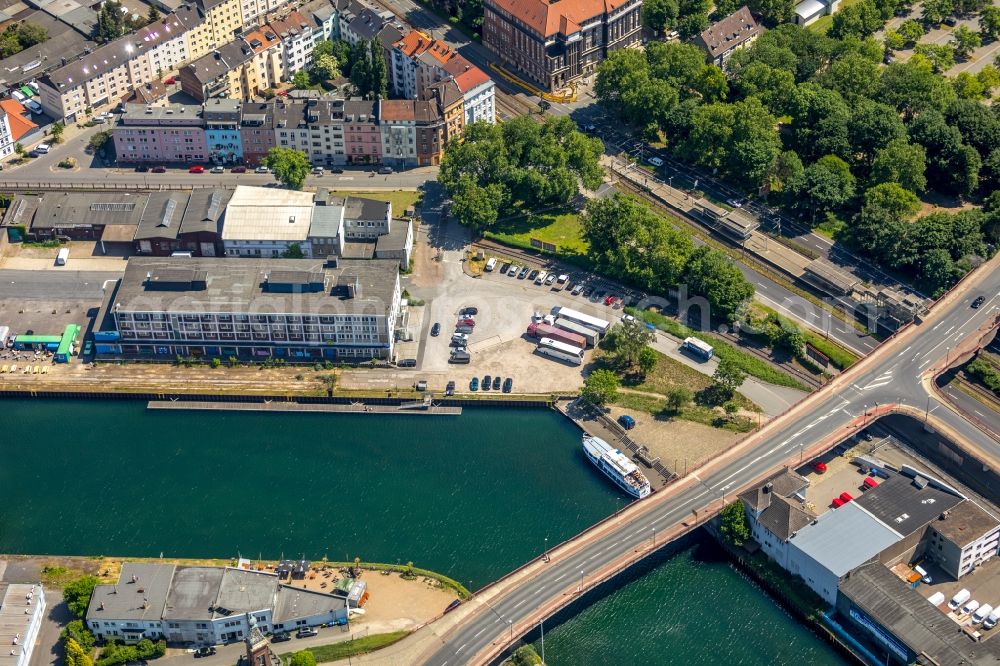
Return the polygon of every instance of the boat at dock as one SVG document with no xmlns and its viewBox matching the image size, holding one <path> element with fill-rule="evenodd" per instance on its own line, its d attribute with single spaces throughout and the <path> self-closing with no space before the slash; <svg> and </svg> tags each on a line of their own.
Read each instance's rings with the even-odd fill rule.
<svg viewBox="0 0 1000 666">
<path fill-rule="evenodd" d="M 584 433 L 582 441 L 584 450 L 591 462 L 623 490 L 637 499 L 641 499 L 649 495 L 651 491 L 649 481 L 630 458 L 600 438 Z"/>
</svg>

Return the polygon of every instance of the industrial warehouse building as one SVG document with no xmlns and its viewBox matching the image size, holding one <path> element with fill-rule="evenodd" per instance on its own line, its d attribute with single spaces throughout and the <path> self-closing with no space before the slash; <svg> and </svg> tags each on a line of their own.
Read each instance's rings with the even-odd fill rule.
<svg viewBox="0 0 1000 666">
<path fill-rule="evenodd" d="M 0 655 L 0 666 L 28 666 L 45 616 L 46 602 L 41 584 L 30 584 L 0 583 L 0 642 L 4 648 Z"/>
<path fill-rule="evenodd" d="M 302 627 L 345 622 L 347 618 L 347 597 L 306 590 L 282 584 L 276 574 L 229 567 L 182 566 L 152 563 L 124 563 L 118 584 L 96 586 L 85 617 L 87 625 L 100 640 L 115 639 L 133 642 L 146 638 L 163 639 L 175 644 L 210 645 L 239 641 L 250 635 L 251 617 L 262 632 L 293 631 Z"/>
<path fill-rule="evenodd" d="M 98 316 L 94 338 L 97 357 L 172 360 L 178 356 L 227 359 L 231 357 L 258 360 L 274 357 L 293 362 L 342 359 L 346 360 L 389 359 L 393 358 L 396 324 L 401 312 L 401 294 L 397 260 L 364 260 L 156 258 L 141 257 L 130 260 L 123 277 L 107 295 Z"/>
</svg>

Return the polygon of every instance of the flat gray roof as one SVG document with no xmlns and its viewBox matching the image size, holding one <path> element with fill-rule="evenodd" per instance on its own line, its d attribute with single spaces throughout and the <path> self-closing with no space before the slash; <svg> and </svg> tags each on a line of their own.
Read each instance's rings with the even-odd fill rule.
<svg viewBox="0 0 1000 666">
<path fill-rule="evenodd" d="M 143 193 L 135 194 L 111 192 L 101 193 L 84 193 L 52 192 L 41 196 L 31 224 L 31 228 L 45 228 L 79 226 L 99 226 L 116 224 L 137 225 L 147 203 L 148 195 Z"/>
<path fill-rule="evenodd" d="M 325 267 L 323 259 L 181 258 L 133 257 L 128 263 L 117 294 L 115 307 L 127 312 L 256 313 L 350 314 L 385 315 L 393 302 L 398 274 L 398 260 L 340 261 L 337 268 Z M 316 272 L 324 274 L 324 289 L 316 292 L 284 293 L 267 290 L 264 277 L 273 272 L 282 270 Z M 205 288 L 191 288 L 190 284 L 172 290 L 159 285 L 147 289 L 147 275 L 178 269 L 205 271 Z M 348 281 L 357 284 L 354 298 L 347 298 L 345 286 Z"/>
<path fill-rule="evenodd" d="M 849 293 L 859 281 L 853 274 L 836 266 L 828 260 L 822 257 L 818 257 L 805 266 L 805 270 L 813 276 L 834 287 L 838 290 L 844 293 Z"/>
<path fill-rule="evenodd" d="M 328 594 L 285 585 L 281 585 L 278 589 L 274 605 L 273 616 L 273 622 L 282 624 L 294 619 L 303 618 L 345 608 L 347 603 L 346 599 Z"/>
<path fill-rule="evenodd" d="M 210 609 L 215 603 L 225 569 L 215 567 L 178 567 L 175 572 L 172 584 L 163 614 L 163 620 L 193 620 L 211 618 L 213 613 Z"/>
<path fill-rule="evenodd" d="M 95 589 L 86 614 L 87 620 L 157 620 L 161 617 L 176 567 L 172 564 L 126 562 L 123 566 L 117 583 L 110 585 L 98 585 Z"/>
<path fill-rule="evenodd" d="M 956 544 L 963 548 L 969 544 L 997 528 L 1000 523 L 996 518 L 971 500 L 967 500 L 941 514 L 944 518 L 940 518 L 932 523 L 933 528 Z"/>
<path fill-rule="evenodd" d="M 881 481 L 878 486 L 866 491 L 854 500 L 862 507 L 894 530 L 905 536 L 924 528 L 941 514 L 962 502 L 962 497 L 938 488 L 924 477 L 922 482 L 901 474 L 892 474 L 889 478 Z"/>
<path fill-rule="evenodd" d="M 215 610 L 216 616 L 243 613 L 271 608 L 274 600 L 278 579 L 276 575 L 271 573 L 255 571 L 249 571 L 233 568 L 225 568 L 215 604 Z"/>
<path fill-rule="evenodd" d="M 412 223 L 408 220 L 396 220 L 390 229 L 390 233 L 381 235 L 376 240 L 376 254 L 380 251 L 399 251 L 404 249 L 409 229 Z"/>
<path fill-rule="evenodd" d="M 915 653 L 933 660 L 928 661 L 918 656 L 917 663 L 933 663 L 939 666 L 966 666 L 982 664 L 995 664 L 1000 656 L 1000 641 L 992 640 L 975 642 L 961 632 L 959 625 L 944 614 L 880 563 L 873 562 L 858 569 L 839 584 L 840 592 L 876 622 L 889 631 Z"/>
<path fill-rule="evenodd" d="M 159 125 L 161 120 L 179 124 L 183 121 L 191 123 L 202 123 L 202 106 L 191 104 L 186 105 L 180 104 L 170 104 L 166 106 L 154 106 L 137 103 L 130 103 L 125 105 L 125 111 L 122 118 L 122 124 L 131 125 L 140 125 L 147 123 Z"/>
<path fill-rule="evenodd" d="M 894 531 L 858 506 L 855 500 L 835 509 L 830 510 L 818 517 L 815 522 L 804 527 L 792 536 L 789 543 L 838 577 L 842 577 L 848 572 L 877 556 L 880 552 L 902 539 L 902 535 Z"/>
<path fill-rule="evenodd" d="M 25 636 L 33 616 L 25 613 L 27 601 L 27 595 L 31 594 L 33 598 L 31 603 L 35 605 L 39 603 L 38 596 L 42 596 L 44 593 L 41 585 L 25 584 L 12 584 L 0 583 L 0 643 L 4 647 L 0 651 L 0 666 L 12 666 L 18 662 L 22 655 L 23 645 L 14 645 L 16 636 Z"/>
<path fill-rule="evenodd" d="M 344 207 L 335 205 L 314 206 L 311 223 L 308 233 L 310 237 L 336 237 L 340 232 L 344 218 Z"/>
</svg>

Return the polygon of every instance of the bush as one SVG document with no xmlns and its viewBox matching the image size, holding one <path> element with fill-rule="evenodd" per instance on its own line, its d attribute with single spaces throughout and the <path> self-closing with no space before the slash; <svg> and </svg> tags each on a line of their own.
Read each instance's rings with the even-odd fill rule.
<svg viewBox="0 0 1000 666">
<path fill-rule="evenodd" d="M 982 358 L 978 358 L 965 368 L 965 373 L 977 380 L 998 395 L 1000 395 L 1000 372 L 991 364 Z"/>
<path fill-rule="evenodd" d="M 72 621 L 61 631 L 60 638 L 65 641 L 74 640 L 80 645 L 84 652 L 88 653 L 93 649 L 95 642 L 95 637 L 84 624 L 83 620 L 77 619 Z"/>
<path fill-rule="evenodd" d="M 94 666 L 116 666 L 130 661 L 154 659 L 165 655 L 166 645 L 164 641 L 153 641 L 144 638 L 134 645 L 127 645 L 120 642 L 109 643 L 101 652 Z"/>
<path fill-rule="evenodd" d="M 64 598 L 69 609 L 77 618 L 84 618 L 94 589 L 98 583 L 98 579 L 94 576 L 85 576 L 65 586 L 63 593 Z"/>
</svg>

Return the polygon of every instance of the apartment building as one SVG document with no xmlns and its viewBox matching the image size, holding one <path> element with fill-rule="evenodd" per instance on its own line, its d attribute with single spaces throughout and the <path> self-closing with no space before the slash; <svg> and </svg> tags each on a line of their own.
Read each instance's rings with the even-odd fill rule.
<svg viewBox="0 0 1000 666">
<path fill-rule="evenodd" d="M 241 111 L 241 102 L 235 99 L 213 98 L 205 103 L 202 108 L 202 116 L 204 123 L 204 132 L 208 159 L 217 164 L 233 164 L 242 163 L 243 156 L 240 127 Z"/>
<path fill-rule="evenodd" d="M 65 122 L 75 122 L 88 109 L 96 109 L 117 103 L 135 89 L 155 79 L 164 72 L 169 71 L 188 58 L 184 25 L 178 14 L 171 14 L 136 32 L 104 45 L 80 59 L 56 69 L 39 79 L 39 100 L 47 115 Z M 182 12 L 189 17 L 191 10 L 187 9 Z"/>
<path fill-rule="evenodd" d="M 285 4 L 285 0 L 241 0 L 240 11 L 243 27 L 250 28 L 258 26 L 265 22 L 267 14 L 277 11 Z"/>
<path fill-rule="evenodd" d="M 375 164 L 381 163 L 383 154 L 382 136 L 379 125 L 379 102 L 364 100 L 353 99 L 345 101 L 344 114 L 345 146 L 348 164 L 360 165 Z"/>
<path fill-rule="evenodd" d="M 483 42 L 504 64 L 541 88 L 548 90 L 558 89 L 578 79 L 595 73 L 597 67 L 611 51 L 639 44 L 641 37 L 641 0 L 484 0 Z"/>
<path fill-rule="evenodd" d="M 706 52 L 711 63 L 719 67 L 725 67 L 726 63 L 733 53 L 743 48 L 749 47 L 761 33 L 762 29 L 753 18 L 747 6 L 743 7 L 710 26 L 694 38 L 694 43 L 702 47 Z"/>
<path fill-rule="evenodd" d="M 377 37 L 381 30 L 395 21 L 394 15 L 389 10 L 378 12 L 354 0 L 347 0 L 338 6 L 339 14 L 339 38 L 347 42 L 353 46 L 362 41 L 369 41 Z"/>
<path fill-rule="evenodd" d="M 254 77 L 258 81 L 261 91 L 277 87 L 280 82 L 286 80 L 284 65 L 283 50 L 280 38 L 265 25 L 263 28 L 251 30 L 243 36 L 253 52 L 252 65 L 255 71 Z"/>
<path fill-rule="evenodd" d="M 11 155 L 14 151 L 14 146 L 18 143 L 25 144 L 39 135 L 38 126 L 30 119 L 31 115 L 17 99 L 10 98 L 0 100 L 0 159 Z"/>
<path fill-rule="evenodd" d="M 443 81 L 430 85 L 427 91 L 430 99 L 434 100 L 442 117 L 444 134 L 442 139 L 446 145 L 451 141 L 460 139 L 464 130 L 466 119 L 463 93 L 452 77 Z"/>
<path fill-rule="evenodd" d="M 929 523 L 925 554 L 942 568 L 945 572 L 956 580 L 966 575 L 997 555 L 1000 544 L 1000 521 L 972 501 L 968 500 L 942 513 L 936 521 Z"/>
<path fill-rule="evenodd" d="M 244 161 L 250 165 L 257 165 L 271 148 L 276 145 L 272 121 L 273 103 L 254 103 L 248 102 L 243 104 L 240 126 L 240 132 Z"/>
<path fill-rule="evenodd" d="M 203 55 L 228 43 L 244 28 L 241 13 L 241 0 L 195 0 L 197 6 L 203 17 L 200 29 L 189 32 L 189 50 L 191 59 L 199 58 Z"/>
<path fill-rule="evenodd" d="M 208 157 L 202 106 L 173 104 L 163 107 L 146 106 L 137 104 L 128 104 L 117 125 L 111 129 L 117 157 L 121 162 L 188 163 L 205 161 Z"/>
<path fill-rule="evenodd" d="M 289 80 L 296 72 L 309 69 L 312 64 L 312 53 L 315 43 L 315 38 L 313 30 L 314 23 L 297 11 L 291 11 L 268 21 L 266 27 L 279 37 L 282 47 L 282 59 L 285 75 Z"/>
<path fill-rule="evenodd" d="M 401 304 L 398 261 L 385 260 L 245 259 L 237 262 L 229 259 L 132 257 L 123 276 L 98 317 L 101 322 L 99 353 L 110 357 L 172 359 L 181 356 L 264 359 L 272 356 L 293 362 L 314 362 L 318 359 L 336 360 L 391 359 L 394 352 L 394 335 Z"/>
<path fill-rule="evenodd" d="M 382 162 L 395 167 L 404 168 L 439 164 L 443 151 L 445 140 L 445 129 L 443 119 L 439 113 L 435 102 L 419 100 L 379 100 L 379 126 L 382 142 Z"/>
<path fill-rule="evenodd" d="M 180 69 L 179 78 L 182 90 L 202 103 L 212 97 L 224 97 L 240 100 L 246 99 L 260 91 L 260 81 L 255 64 L 255 52 L 244 39 L 240 38 L 231 41 L 186 65 Z"/>
</svg>

